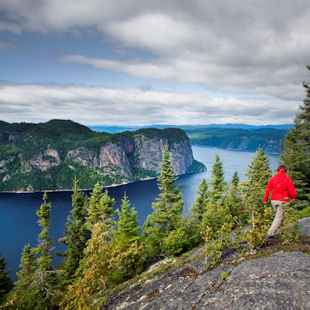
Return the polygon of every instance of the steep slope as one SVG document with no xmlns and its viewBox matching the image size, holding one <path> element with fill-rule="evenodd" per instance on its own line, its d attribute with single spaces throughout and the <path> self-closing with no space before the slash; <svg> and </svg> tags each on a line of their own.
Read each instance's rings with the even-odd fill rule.
<svg viewBox="0 0 310 310">
<path fill-rule="evenodd" d="M 163 150 L 168 146 L 172 158 L 173 166 L 177 174 L 182 174 L 205 169 L 203 164 L 198 163 L 194 160 L 189 140 L 185 133 L 181 130 L 176 128 L 164 129 L 145 129 L 134 132 L 128 132 L 113 134 L 93 132 L 86 127 L 71 121 L 53 120 L 46 123 L 38 124 L 21 123 L 17 124 L 10 124 L 4 123 L 0 129 L 0 182 L 0 191 L 29 191 L 62 189 L 71 188 L 74 177 L 79 178 L 81 188 L 90 188 L 97 180 L 105 185 L 118 184 L 148 177 L 154 177 L 159 174 Z"/>
</svg>

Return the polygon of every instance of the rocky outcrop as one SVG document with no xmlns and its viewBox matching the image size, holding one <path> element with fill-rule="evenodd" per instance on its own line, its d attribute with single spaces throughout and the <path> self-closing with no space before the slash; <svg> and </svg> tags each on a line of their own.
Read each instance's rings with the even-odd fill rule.
<svg viewBox="0 0 310 310">
<path fill-rule="evenodd" d="M 275 253 L 272 257 L 265 257 L 246 261 L 237 266 L 226 264 L 208 272 L 203 268 L 204 264 L 203 258 L 179 268 L 175 268 L 148 280 L 135 283 L 125 290 L 107 297 L 108 303 L 101 309 L 152 309 L 156 310 L 161 309 L 169 310 L 176 309 L 207 309 L 222 310 L 226 309 L 237 310 L 242 309 L 246 310 L 259 309 L 310 309 L 310 293 L 309 289 L 310 273 L 310 255 L 298 252 L 280 252 Z"/>
<path fill-rule="evenodd" d="M 30 165 L 37 169 L 41 171 L 46 171 L 50 168 L 54 166 L 58 166 L 61 162 L 59 154 L 57 150 L 55 149 L 46 149 L 43 154 L 40 154 L 34 158 L 35 159 L 29 161 Z"/>
<path fill-rule="evenodd" d="M 181 267 L 171 268 L 159 274 L 152 276 L 156 270 L 166 270 L 165 265 L 174 263 L 177 259 L 167 258 L 150 267 L 146 274 L 138 280 L 129 282 L 127 287 L 112 294 L 106 296 L 106 304 L 100 309 L 119 309 L 134 310 L 139 309 L 156 310 L 160 309 L 167 310 L 183 309 L 188 310 L 208 309 L 217 310 L 243 310 L 262 309 L 266 310 L 283 309 L 310 309 L 310 292 L 309 288 L 310 278 L 310 255 L 298 251 L 290 252 L 277 251 L 269 256 L 253 259 L 245 260 L 237 253 L 230 253 L 218 267 L 213 269 L 207 268 L 205 258 L 201 257 L 201 247 L 190 255 L 186 264 Z M 299 221 L 299 232 L 307 238 L 300 242 L 305 245 L 306 252 L 309 253 L 310 218 L 306 218 Z"/>
<path fill-rule="evenodd" d="M 100 161 L 99 166 L 105 168 L 110 168 L 108 167 L 114 168 L 116 173 L 125 177 L 129 179 L 132 178 L 133 173 L 132 175 L 131 165 L 128 158 L 126 153 L 126 149 L 122 145 L 118 145 L 110 143 L 111 144 L 101 147 L 100 152 Z M 112 173 L 112 170 L 109 172 Z"/>
<path fill-rule="evenodd" d="M 133 156 L 135 165 L 137 168 L 141 168 L 154 171 L 159 174 L 160 168 L 163 152 L 169 143 L 169 140 L 166 138 L 158 138 L 160 137 L 149 138 L 142 134 L 138 134 L 134 136 L 134 147 L 135 151 Z M 188 138 L 184 134 L 184 140 L 177 141 L 170 144 L 171 157 L 174 170 L 177 174 L 185 174 L 192 163 L 194 159 L 190 143 Z"/>
</svg>

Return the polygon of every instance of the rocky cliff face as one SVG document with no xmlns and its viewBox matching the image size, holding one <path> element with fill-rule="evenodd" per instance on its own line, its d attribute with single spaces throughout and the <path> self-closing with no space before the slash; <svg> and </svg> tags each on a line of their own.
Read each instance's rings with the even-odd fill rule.
<svg viewBox="0 0 310 310">
<path fill-rule="evenodd" d="M 74 175 L 80 180 L 80 187 L 85 188 L 99 180 L 105 185 L 122 183 L 158 175 L 160 171 L 163 151 L 167 146 L 171 154 L 172 162 L 176 175 L 185 174 L 194 162 L 191 146 L 188 138 L 182 130 L 174 128 L 161 130 L 157 129 L 145 129 L 134 132 L 127 132 L 115 135 L 102 136 L 98 133 L 87 133 L 87 140 L 81 140 L 79 144 L 74 142 L 74 136 L 70 136 L 71 141 L 63 139 L 66 143 L 53 142 L 44 144 L 44 138 L 37 139 L 29 135 L 18 134 L 16 140 L 8 139 L 6 146 L 10 146 L 17 144 L 22 145 L 22 151 L 8 157 L 0 160 L 0 190 L 18 190 L 22 191 L 29 187 L 35 190 L 66 188 L 71 188 Z M 202 163 L 197 170 L 196 164 L 196 172 L 205 169 Z M 39 143 L 41 151 L 36 152 L 35 148 Z M 72 145 L 75 147 L 69 147 L 65 145 Z"/>
<path fill-rule="evenodd" d="M 139 309 L 156 310 L 160 309 L 167 310 L 183 309 L 188 310 L 208 309 L 217 310 L 242 310 L 262 309 L 266 310 L 285 309 L 310 309 L 310 292 L 309 288 L 310 278 L 310 254 L 310 244 L 309 231 L 310 217 L 299 221 L 299 228 L 302 238 L 298 247 L 307 253 L 298 251 L 288 252 L 278 251 L 272 252 L 272 244 L 268 256 L 245 260 L 234 253 L 228 254 L 221 264 L 215 268 L 208 269 L 203 257 L 195 258 L 195 252 L 188 258 L 189 262 L 180 267 L 173 267 L 162 273 L 152 276 L 156 269 L 165 269 L 164 265 L 171 263 L 173 259 L 166 259 L 157 263 L 149 269 L 145 276 L 137 280 L 132 280 L 125 289 L 119 290 L 110 295 L 106 296 L 106 303 L 101 309 L 135 310 Z"/>
</svg>

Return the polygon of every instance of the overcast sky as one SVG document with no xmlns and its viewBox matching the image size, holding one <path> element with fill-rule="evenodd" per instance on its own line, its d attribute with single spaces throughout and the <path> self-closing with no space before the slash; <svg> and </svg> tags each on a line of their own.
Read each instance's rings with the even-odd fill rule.
<svg viewBox="0 0 310 310">
<path fill-rule="evenodd" d="M 280 124 L 291 123 L 304 97 L 302 81 L 309 81 L 309 73 L 305 66 L 310 64 L 310 0 L 304 0 L 232 0 L 164 0 L 0 0 L 0 119 L 9 122 L 40 122 L 55 118 L 68 119 L 87 125 L 131 125 L 236 123 L 259 124 Z"/>
</svg>

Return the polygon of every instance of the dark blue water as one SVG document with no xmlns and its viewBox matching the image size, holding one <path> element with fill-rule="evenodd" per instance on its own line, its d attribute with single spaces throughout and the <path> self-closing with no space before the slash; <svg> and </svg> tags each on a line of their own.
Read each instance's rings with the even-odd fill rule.
<svg viewBox="0 0 310 310">
<path fill-rule="evenodd" d="M 26 194 L 0 194 L 0 250 L 1 256 L 5 258 L 8 267 L 11 271 L 10 275 L 13 280 L 16 280 L 16 273 L 19 269 L 21 252 L 25 244 L 29 242 L 31 246 L 36 246 L 39 229 L 37 222 L 36 210 L 40 207 L 42 197 L 42 193 Z M 246 180 L 244 175 L 248 165 L 255 153 L 247 152 L 237 152 L 221 150 L 212 148 L 193 146 L 194 158 L 204 163 L 207 166 L 208 170 L 204 172 L 180 176 L 178 180 L 183 195 L 185 212 L 189 212 L 190 207 L 195 200 L 196 193 L 198 186 L 203 178 L 210 179 L 211 169 L 215 159 L 215 155 L 218 153 L 222 161 L 226 180 L 230 181 L 234 172 L 237 171 L 241 180 Z M 148 180 L 115 187 L 109 188 L 109 194 L 116 199 L 115 208 L 119 207 L 125 190 L 127 195 L 137 210 L 140 224 L 141 226 L 146 218 L 152 211 L 151 205 L 159 193 L 156 180 Z M 52 212 L 50 233 L 55 242 L 56 248 L 55 252 L 64 250 L 64 246 L 56 241 L 62 236 L 65 227 L 64 224 L 71 208 L 71 192 L 56 192 L 48 194 L 48 198 L 52 205 Z M 277 157 L 271 156 L 271 167 L 274 171 L 277 165 Z M 59 265 L 61 258 L 55 256 L 54 263 L 55 267 Z"/>
</svg>

